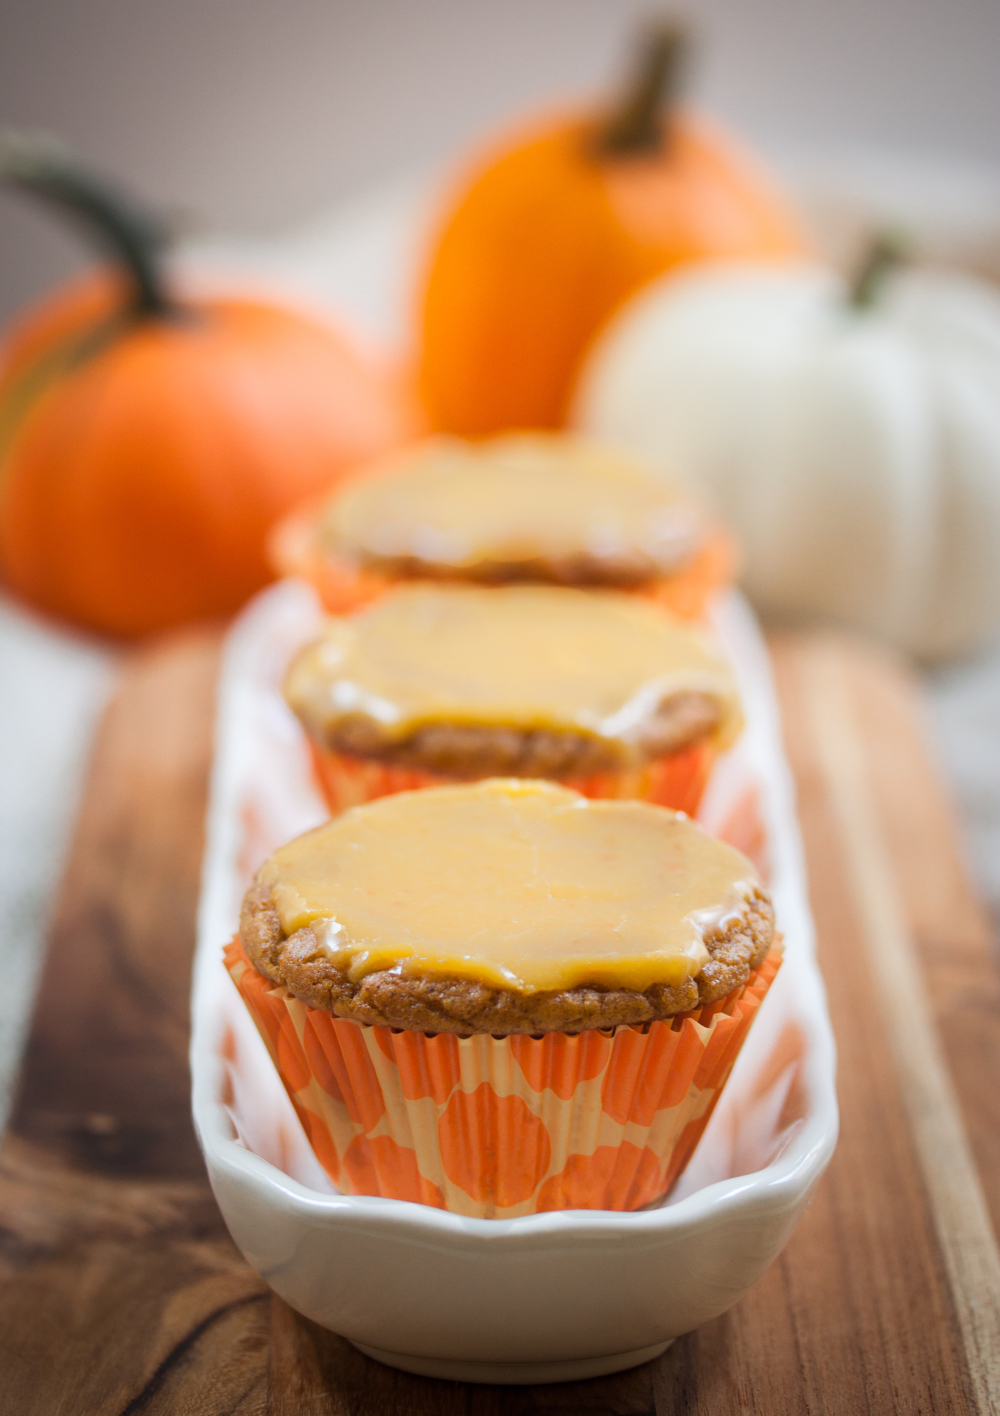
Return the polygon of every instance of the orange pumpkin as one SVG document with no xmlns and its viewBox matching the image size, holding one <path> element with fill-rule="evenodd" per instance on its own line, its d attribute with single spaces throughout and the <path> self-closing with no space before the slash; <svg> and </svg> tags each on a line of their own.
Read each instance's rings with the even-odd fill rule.
<svg viewBox="0 0 1000 1416">
<path fill-rule="evenodd" d="M 612 312 L 639 287 L 671 267 L 708 258 L 782 258 L 803 252 L 806 242 L 795 215 L 772 185 L 734 145 L 699 118 L 672 108 L 683 45 L 676 27 L 652 33 L 635 83 L 622 104 L 608 113 L 574 112 L 545 120 L 497 146 L 474 167 L 461 186 L 433 253 L 423 300 L 421 392 L 433 429 L 478 437 L 507 429 L 557 427 L 564 423 L 576 371 L 588 345 Z"/>
<path fill-rule="evenodd" d="M 277 303 L 247 298 L 178 299 L 165 289 L 154 229 L 59 151 L 22 142 L 1 156 L 7 177 L 85 216 L 117 254 L 117 270 L 70 287 L 43 304 L 12 332 L 0 361 L 0 574 L 8 587 L 45 611 L 114 635 L 134 635 L 203 617 L 228 614 L 272 577 L 265 556 L 266 531 L 286 510 L 413 433 L 414 420 L 392 379 L 325 323 Z"/>
</svg>

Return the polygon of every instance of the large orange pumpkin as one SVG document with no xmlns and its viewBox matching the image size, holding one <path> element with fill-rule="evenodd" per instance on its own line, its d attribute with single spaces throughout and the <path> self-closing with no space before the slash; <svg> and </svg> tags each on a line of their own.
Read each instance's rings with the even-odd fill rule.
<svg viewBox="0 0 1000 1416">
<path fill-rule="evenodd" d="M 246 298 L 179 299 L 165 289 L 154 231 L 115 195 L 58 151 L 22 144 L 2 156 L 7 177 L 85 216 L 116 253 L 116 270 L 60 291 L 15 328 L 0 359 L 0 574 L 8 587 L 45 611 L 111 634 L 134 635 L 202 617 L 229 613 L 271 577 L 263 548 L 268 527 L 288 509 L 412 433 L 414 422 L 396 383 L 321 320 L 276 303 Z"/>
<path fill-rule="evenodd" d="M 576 370 L 590 341 L 617 306 L 650 279 L 681 263 L 714 258 L 780 258 L 803 252 L 806 242 L 794 213 L 764 175 L 736 146 L 700 119 L 671 105 L 684 42 L 676 28 L 664 28 L 650 35 L 635 83 L 620 106 L 608 112 L 575 112 L 544 120 L 493 148 L 461 183 L 432 257 L 423 300 L 421 390 L 432 428 L 474 437 L 513 428 L 556 427 L 564 423 Z"/>
</svg>

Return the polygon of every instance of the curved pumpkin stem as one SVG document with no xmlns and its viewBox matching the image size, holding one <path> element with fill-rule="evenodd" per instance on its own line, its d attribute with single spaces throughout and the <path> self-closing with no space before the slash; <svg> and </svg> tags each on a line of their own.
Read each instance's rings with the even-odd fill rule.
<svg viewBox="0 0 1000 1416">
<path fill-rule="evenodd" d="M 885 230 L 875 233 L 864 250 L 853 276 L 848 282 L 847 305 L 856 310 L 869 309 L 876 303 L 888 274 L 906 262 L 909 256 L 908 245 L 904 238 L 897 232 Z"/>
<path fill-rule="evenodd" d="M 646 154 L 660 150 L 663 141 L 662 112 L 674 107 L 680 87 L 690 46 L 688 30 L 675 20 L 648 27 L 641 39 L 635 72 L 620 101 L 600 126 L 595 136 L 595 150 L 602 156 L 624 156 Z"/>
<path fill-rule="evenodd" d="M 0 134 L 0 180 L 34 194 L 69 213 L 87 229 L 124 270 L 132 286 L 131 313 L 137 318 L 163 318 L 176 314 L 176 306 L 165 290 L 161 261 L 164 238 L 163 227 L 100 176 L 90 171 L 77 157 L 52 138 L 16 133 Z"/>
</svg>

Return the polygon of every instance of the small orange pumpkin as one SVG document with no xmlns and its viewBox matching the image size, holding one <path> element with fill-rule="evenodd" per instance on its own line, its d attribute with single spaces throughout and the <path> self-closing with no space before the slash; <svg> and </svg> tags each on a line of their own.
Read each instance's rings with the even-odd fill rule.
<svg viewBox="0 0 1000 1416">
<path fill-rule="evenodd" d="M 0 154 L 4 176 L 83 217 L 116 255 L 116 269 L 60 291 L 15 327 L 0 358 L 0 575 L 10 589 L 47 612 L 114 635 L 135 635 L 203 617 L 228 614 L 271 577 L 264 550 L 268 528 L 283 512 L 414 433 L 414 420 L 393 380 L 323 322 L 276 303 L 246 298 L 179 299 L 165 289 L 155 229 L 116 194 L 53 146 L 18 140 Z"/>
<path fill-rule="evenodd" d="M 432 429 L 478 437 L 507 429 L 558 427 L 564 423 L 575 375 L 586 348 L 612 312 L 642 285 L 675 265 L 710 258 L 779 258 L 801 253 L 807 244 L 795 215 L 773 186 L 729 140 L 671 102 L 683 54 L 683 36 L 675 26 L 651 32 L 635 83 L 622 104 L 609 113 L 577 112 L 545 120 L 494 148 L 462 183 L 433 253 L 423 301 L 421 392 Z"/>
</svg>

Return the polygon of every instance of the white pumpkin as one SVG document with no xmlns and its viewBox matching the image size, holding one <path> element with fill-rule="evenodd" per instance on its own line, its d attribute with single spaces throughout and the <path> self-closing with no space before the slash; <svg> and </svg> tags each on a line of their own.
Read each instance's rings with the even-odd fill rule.
<svg viewBox="0 0 1000 1416">
<path fill-rule="evenodd" d="M 762 611 L 785 616 L 825 616 L 875 633 L 929 660 L 970 650 L 1000 621 L 1000 294 L 972 278 L 906 269 L 889 273 L 868 308 L 853 307 L 844 280 L 823 267 L 708 267 L 653 283 L 621 310 L 596 344 L 581 377 L 573 421 L 583 430 L 631 449 L 702 490 L 743 539 L 746 588 Z"/>
</svg>

